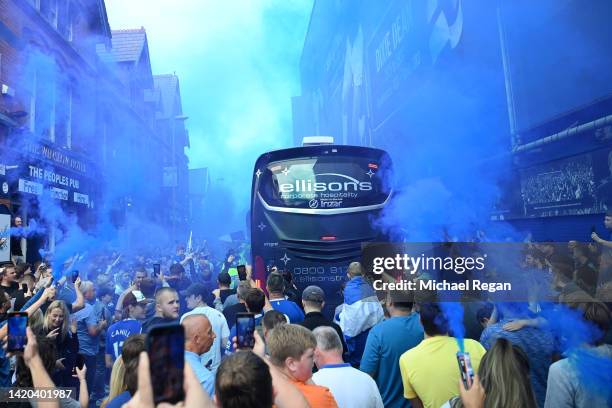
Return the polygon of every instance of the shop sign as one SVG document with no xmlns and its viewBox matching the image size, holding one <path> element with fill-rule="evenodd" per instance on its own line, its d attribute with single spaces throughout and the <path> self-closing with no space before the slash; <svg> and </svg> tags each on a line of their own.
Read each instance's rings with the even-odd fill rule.
<svg viewBox="0 0 612 408">
<path fill-rule="evenodd" d="M 6 262 L 10 261 L 10 236 L 11 216 L 7 214 L 0 214 L 0 262 Z"/>
<path fill-rule="evenodd" d="M 79 192 L 74 192 L 73 202 L 82 204 L 90 206 L 89 205 L 89 196 L 85 194 L 77 193 Z"/>
<path fill-rule="evenodd" d="M 33 165 L 29 165 L 29 175 L 30 177 L 45 181 L 49 183 L 57 184 L 63 186 L 78 189 L 80 188 L 80 182 L 78 179 L 63 175 L 59 173 L 52 169 L 44 169 Z"/>
<path fill-rule="evenodd" d="M 18 191 L 26 193 L 38 195 L 42 195 L 43 191 L 43 186 L 42 184 L 23 179 L 19 179 L 18 187 Z"/>
<path fill-rule="evenodd" d="M 87 172 L 87 166 L 84 161 L 71 157 L 60 150 L 55 149 L 45 144 L 39 144 L 31 142 L 27 142 L 25 146 L 25 150 L 35 156 L 37 156 L 54 163 L 65 167 L 71 170 L 86 174 Z"/>
<path fill-rule="evenodd" d="M 68 199 L 68 190 L 62 189 L 55 187 L 50 187 L 50 189 L 51 197 L 62 200 L 67 201 Z"/>
</svg>

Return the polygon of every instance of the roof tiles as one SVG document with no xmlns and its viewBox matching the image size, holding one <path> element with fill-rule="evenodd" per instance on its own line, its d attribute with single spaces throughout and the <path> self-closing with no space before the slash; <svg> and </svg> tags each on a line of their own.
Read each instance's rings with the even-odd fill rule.
<svg viewBox="0 0 612 408">
<path fill-rule="evenodd" d="M 135 62 L 140 59 L 146 39 L 146 32 L 144 28 L 138 29 L 112 30 L 112 47 L 111 52 L 116 62 Z"/>
</svg>

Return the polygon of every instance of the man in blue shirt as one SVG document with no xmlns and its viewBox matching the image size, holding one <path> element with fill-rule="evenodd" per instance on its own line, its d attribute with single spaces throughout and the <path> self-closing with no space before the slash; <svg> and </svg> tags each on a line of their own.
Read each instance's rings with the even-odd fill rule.
<svg viewBox="0 0 612 408">
<path fill-rule="evenodd" d="M 215 369 L 221 364 L 222 350 L 225 350 L 229 335 L 229 328 L 226 320 L 223 314 L 219 311 L 208 306 L 205 302 L 206 298 L 210 294 L 210 290 L 200 283 L 193 283 L 183 294 L 186 298 L 187 308 L 192 309 L 181 317 L 181 321 L 190 315 L 197 314 L 201 314 L 206 316 L 211 324 L 216 338 L 210 351 L 203 355 L 202 363 L 211 369 Z"/>
<path fill-rule="evenodd" d="M 285 279 L 280 273 L 271 273 L 268 277 L 266 283 L 266 287 L 269 294 L 270 302 L 271 306 L 276 310 L 284 314 L 288 317 L 290 323 L 296 324 L 302 322 L 304 319 L 304 313 L 300 307 L 294 302 L 286 299 L 284 294 L 285 288 Z"/>
<path fill-rule="evenodd" d="M 148 301 L 141 292 L 136 290 L 127 294 L 123 300 L 123 311 L 124 319 L 112 324 L 107 331 L 105 350 L 105 359 L 106 367 L 112 368 L 114 361 L 118 358 L 121 353 L 123 344 L 127 338 L 135 334 L 140 334 L 142 330 L 142 322 L 145 317 L 145 312 Z"/>
<path fill-rule="evenodd" d="M 84 308 L 72 315 L 72 318 L 77 321 L 77 334 L 79 342 L 79 354 L 83 355 L 87 369 L 86 378 L 88 390 L 92 391 L 96 372 L 96 365 L 97 355 L 99 348 L 99 338 L 100 334 L 107 326 L 107 321 L 100 316 L 96 315 L 96 310 L 93 305 L 96 299 L 95 290 L 92 281 L 86 281 L 81 283 L 81 289 L 86 302 Z"/>
<path fill-rule="evenodd" d="M 209 351 L 215 339 L 215 334 L 207 317 L 201 314 L 194 314 L 186 317 L 182 322 L 185 332 L 185 362 L 190 365 L 202 386 L 207 392 L 212 399 L 214 396 L 214 386 L 216 370 L 211 371 L 204 366 L 201 361 L 202 355 Z"/>
<path fill-rule="evenodd" d="M 395 292 L 389 292 L 387 299 L 387 309 L 391 317 L 375 325 L 369 332 L 359 369 L 371 375 L 377 384 L 385 407 L 398 408 L 410 407 L 409 401 L 404 398 L 402 379 L 398 362 L 402 354 L 419 344 L 424 338 L 423 330 L 417 313 L 412 313 L 413 302 L 408 302 L 403 294 Z"/>
</svg>

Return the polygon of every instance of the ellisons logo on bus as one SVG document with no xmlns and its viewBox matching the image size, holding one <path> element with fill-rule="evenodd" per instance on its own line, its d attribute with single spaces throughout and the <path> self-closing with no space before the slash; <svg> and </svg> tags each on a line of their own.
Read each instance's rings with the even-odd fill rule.
<svg viewBox="0 0 612 408">
<path fill-rule="evenodd" d="M 364 182 L 361 182 L 356 179 L 345 175 L 332 173 L 324 173 L 316 175 L 317 178 L 323 176 L 334 176 L 344 178 L 351 181 L 314 182 L 310 179 L 306 180 L 300 179 L 296 180 L 292 183 L 283 183 L 279 185 L 279 192 L 283 193 L 300 192 L 323 192 L 330 191 L 334 192 L 343 191 L 372 191 L 372 183 L 368 181 Z"/>
</svg>

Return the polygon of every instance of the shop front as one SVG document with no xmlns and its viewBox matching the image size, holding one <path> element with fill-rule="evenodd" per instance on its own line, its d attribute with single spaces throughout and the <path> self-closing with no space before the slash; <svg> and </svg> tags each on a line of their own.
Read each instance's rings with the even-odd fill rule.
<svg viewBox="0 0 612 408">
<path fill-rule="evenodd" d="M 95 204 L 98 200 L 100 183 L 95 166 L 91 161 L 69 150 L 59 148 L 46 141 L 23 141 L 4 150 L 0 156 L 0 181 L 4 200 L 13 217 L 18 216 L 22 218 L 24 226 L 23 234 L 26 241 L 26 258 L 29 263 L 40 259 L 42 253 L 48 251 L 53 252 L 56 244 L 63 234 L 57 233 L 76 226 L 86 231 L 92 228 L 95 223 Z"/>
</svg>

